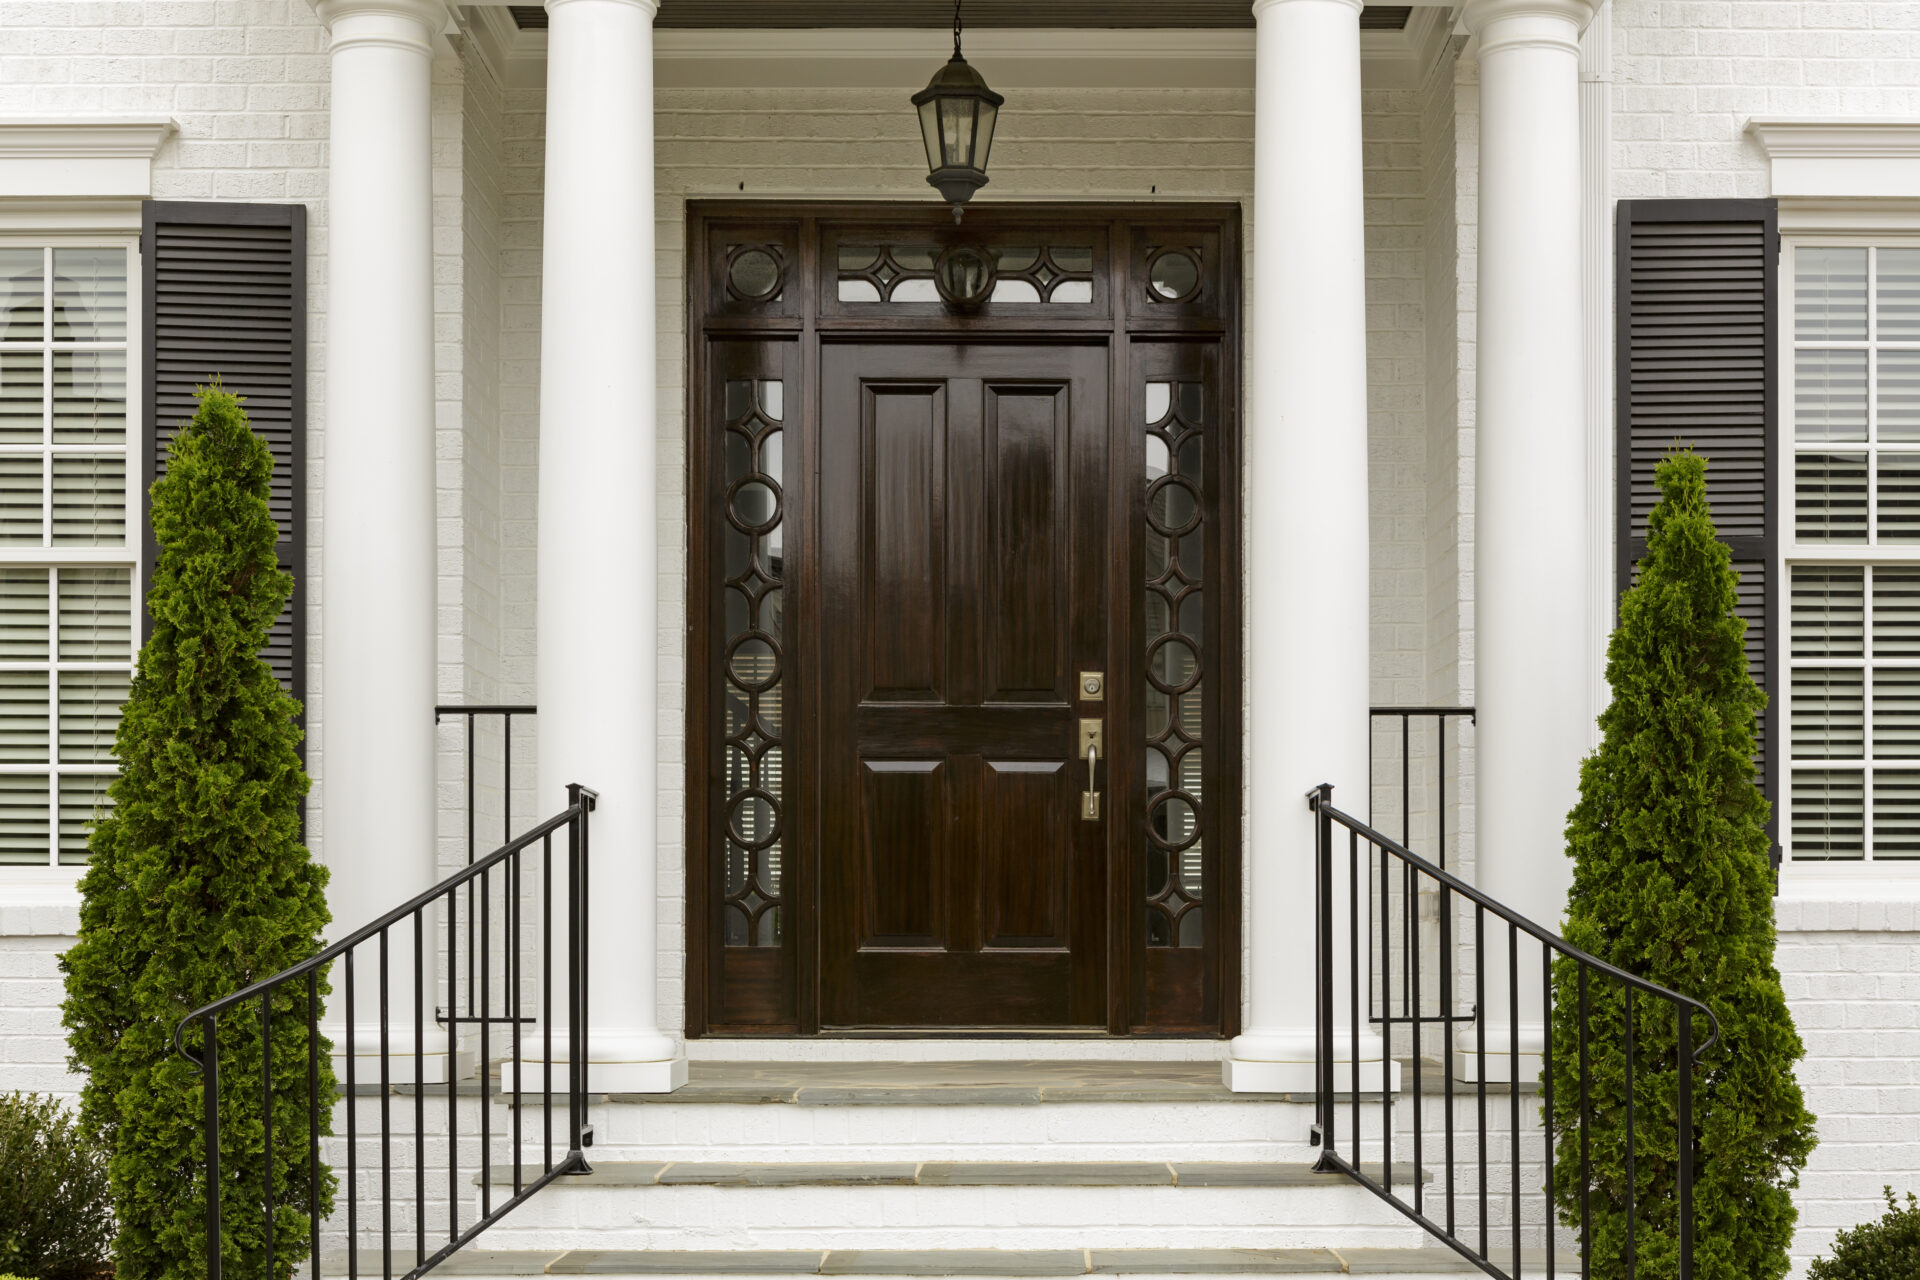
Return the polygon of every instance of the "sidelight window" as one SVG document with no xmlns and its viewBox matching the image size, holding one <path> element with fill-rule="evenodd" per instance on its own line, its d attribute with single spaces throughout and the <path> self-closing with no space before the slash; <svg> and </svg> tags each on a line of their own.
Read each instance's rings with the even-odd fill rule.
<svg viewBox="0 0 1920 1280">
<path fill-rule="evenodd" d="M 723 944 L 734 947 L 778 947 L 783 933 L 783 656 L 786 645 L 783 611 L 784 556 L 783 463 L 784 385 L 778 380 L 732 379 L 724 387 L 726 481 L 724 571 L 724 783 L 726 799 L 723 864 Z"/>
<path fill-rule="evenodd" d="M 1148 819 L 1146 926 L 1148 947 L 1198 947 L 1203 945 L 1204 776 L 1202 739 L 1205 636 L 1202 587 L 1204 578 L 1203 453 L 1204 384 L 1184 381 L 1149 381 L 1146 386 L 1146 565 L 1145 569 L 1146 663 L 1146 804 Z"/>
</svg>

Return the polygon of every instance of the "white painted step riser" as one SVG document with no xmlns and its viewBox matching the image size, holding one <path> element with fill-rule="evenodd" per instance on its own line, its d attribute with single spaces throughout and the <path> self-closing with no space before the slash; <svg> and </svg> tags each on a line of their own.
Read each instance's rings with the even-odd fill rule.
<svg viewBox="0 0 1920 1280">
<path fill-rule="evenodd" d="M 1187 1226 L 1201 1230 L 1217 1227 L 1395 1225 L 1399 1215 L 1362 1188 L 1340 1183 L 1314 1187 L 840 1186 L 763 1187 L 678 1185 L 594 1187 L 588 1179 L 548 1191 L 517 1211 L 501 1229 L 538 1226 L 587 1231 L 617 1231 L 651 1224 L 693 1230 L 721 1224 L 730 1230 L 749 1223 L 755 1231 L 837 1231 L 856 1226 L 904 1226 L 964 1230 L 1028 1227 L 1058 1231 L 1063 1224 L 1093 1230 Z"/>
<path fill-rule="evenodd" d="M 1089 1103 L 1051 1106 L 836 1106 L 715 1104 L 694 1106 L 622 1105 L 591 1109 L 597 1155 L 626 1160 L 834 1161 L 895 1160 L 1311 1160 L 1309 1137 L 1313 1109 L 1299 1104 L 1199 1103 Z M 1366 1122 L 1369 1135 L 1378 1135 L 1378 1110 Z"/>
<path fill-rule="evenodd" d="M 735 1275 L 719 1276 L 713 1273 L 667 1272 L 627 1273 L 614 1271 L 594 1272 L 594 1280 L 741 1280 Z M 1124 1277 L 1101 1277 L 1100 1280 L 1223 1280 L 1219 1272 L 1194 1273 L 1168 1271 L 1164 1272 L 1130 1272 Z M 1404 1270 L 1372 1273 L 1373 1280 L 1462 1280 L 1461 1272 L 1454 1270 L 1445 1272 Z M 546 1273 L 532 1271 L 489 1270 L 486 1280 L 552 1280 Z M 751 1280 L 822 1280 L 816 1273 L 755 1272 Z M 928 1280 L 925 1275 L 899 1276 L 876 1273 L 862 1273 L 856 1280 Z M 1305 1280 L 1328 1280 L 1348 1273 L 1331 1271 L 1287 1273 Z M 995 1280 L 1022 1280 L 1017 1272 L 1009 1272 Z M 1054 1275 L 1033 1280 L 1061 1280 Z"/>
</svg>

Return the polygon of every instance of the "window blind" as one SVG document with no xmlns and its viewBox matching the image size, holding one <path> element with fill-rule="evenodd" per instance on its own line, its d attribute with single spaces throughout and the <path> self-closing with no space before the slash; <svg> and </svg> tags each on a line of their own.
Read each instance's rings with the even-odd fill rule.
<svg viewBox="0 0 1920 1280">
<path fill-rule="evenodd" d="M 115 772 L 114 741 L 131 674 L 133 553 L 126 526 L 131 443 L 126 428 L 132 333 L 132 245 L 115 236 L 92 244 L 79 236 L 0 243 L 0 866 L 84 862 L 88 830 L 107 804 L 106 788 Z"/>
<path fill-rule="evenodd" d="M 281 566 L 294 574 L 295 589 L 286 609 L 271 628 L 263 654 L 284 686 L 298 699 L 305 694 L 304 484 L 305 352 L 305 206 L 243 203 L 149 202 L 144 206 L 142 244 L 149 323 L 145 326 L 146 396 L 143 447 L 155 479 L 164 473 L 166 451 L 175 431 L 195 410 L 194 390 L 217 379 L 241 398 L 253 428 L 268 444 L 275 460 L 270 507 L 279 530 L 278 554 Z M 76 505 L 64 513 L 75 528 L 94 516 Z M 148 574 L 155 559 L 150 521 L 145 521 Z M 0 476 L 0 537 L 4 536 L 6 482 Z"/>
</svg>

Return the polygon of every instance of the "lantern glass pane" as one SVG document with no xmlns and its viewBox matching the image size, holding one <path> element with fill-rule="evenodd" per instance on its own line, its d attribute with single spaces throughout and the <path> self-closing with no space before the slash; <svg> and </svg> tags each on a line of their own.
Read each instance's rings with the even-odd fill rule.
<svg viewBox="0 0 1920 1280">
<path fill-rule="evenodd" d="M 946 165 L 974 168 L 973 152 L 975 112 L 979 103 L 969 98 L 942 98 L 940 102 L 941 126 L 941 139 Z"/>
<path fill-rule="evenodd" d="M 932 99 L 920 104 L 918 108 L 929 170 L 941 168 L 940 131 L 938 113 L 938 99 Z"/>
<path fill-rule="evenodd" d="M 973 164 L 977 169 L 985 171 L 988 166 L 995 128 L 997 121 L 997 107 L 990 103 L 983 101 L 978 106 L 979 115 Z"/>
</svg>

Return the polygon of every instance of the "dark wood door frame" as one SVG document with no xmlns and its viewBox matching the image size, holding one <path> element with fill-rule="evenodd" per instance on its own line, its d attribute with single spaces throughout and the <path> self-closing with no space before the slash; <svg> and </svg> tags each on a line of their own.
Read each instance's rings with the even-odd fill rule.
<svg viewBox="0 0 1920 1280">
<path fill-rule="evenodd" d="M 1153 835 L 1136 787 L 1147 785 L 1147 696 L 1156 696 L 1173 789 L 1184 785 L 1177 742 L 1165 741 L 1165 725 L 1188 714 L 1175 699 L 1135 689 L 1146 666 L 1109 672 L 1109 908 L 1105 1035 L 1228 1036 L 1239 1030 L 1241 821 L 1240 508 L 1241 389 L 1240 213 L 1237 205 L 990 204 L 973 207 L 957 232 L 945 207 L 934 203 L 690 201 L 687 220 L 688 594 L 687 1033 L 692 1036 L 821 1034 L 819 802 L 820 640 L 831 630 L 819 613 L 816 538 L 823 346 L 851 340 L 1101 345 L 1107 349 L 1114 439 L 1131 442 L 1110 468 L 1113 511 L 1129 534 L 1113 540 L 1108 579 L 1130 610 L 1133 637 L 1147 637 L 1146 574 L 1148 381 L 1205 399 L 1205 497 L 1193 542 L 1205 549 L 1203 692 L 1205 795 L 1203 816 L 1186 821 L 1205 837 L 1205 942 L 1191 946 L 1146 945 L 1148 930 L 1179 936 L 1179 899 L 1146 902 L 1147 876 L 1171 874 L 1177 856 L 1159 817 Z M 936 301 L 841 301 L 864 245 L 993 245 L 1013 265 L 1009 244 L 1093 246 L 1089 272 L 1077 257 L 1014 270 L 1049 302 L 998 303 L 961 315 Z M 865 277 L 883 289 L 926 277 L 925 260 L 880 257 Z M 768 751 L 781 758 L 779 795 L 728 808 L 760 783 Z M 1158 538 L 1158 564 L 1187 553 L 1179 536 Z M 750 491 L 760 504 L 745 518 L 729 499 Z M 1200 279 L 1182 294 L 1181 262 L 1198 265 Z M 864 1035 L 954 1034 L 939 1030 L 859 1031 Z M 995 1030 L 996 1036 L 1086 1034 Z"/>
</svg>

